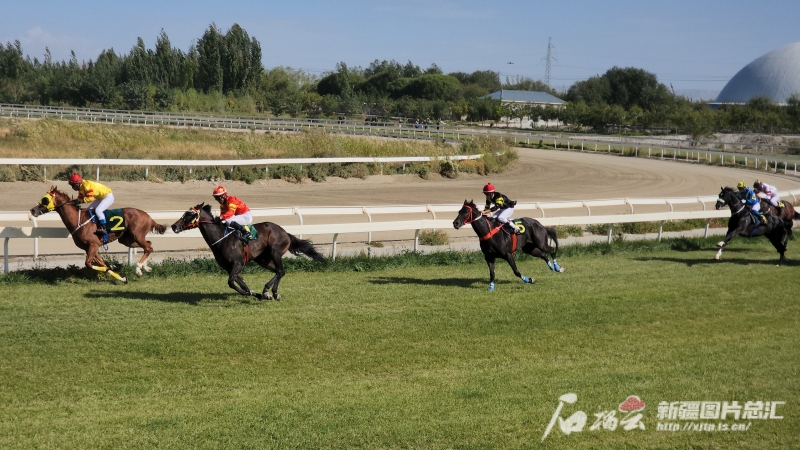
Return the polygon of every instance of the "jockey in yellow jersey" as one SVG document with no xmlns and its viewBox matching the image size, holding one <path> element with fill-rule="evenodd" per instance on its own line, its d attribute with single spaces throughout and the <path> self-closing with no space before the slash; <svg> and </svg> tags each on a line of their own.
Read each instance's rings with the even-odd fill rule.
<svg viewBox="0 0 800 450">
<path fill-rule="evenodd" d="M 104 211 L 108 209 L 114 201 L 114 197 L 110 188 L 100 183 L 82 179 L 79 174 L 73 173 L 69 179 L 69 183 L 72 188 L 79 192 L 78 200 L 85 203 L 89 203 L 88 208 L 94 210 L 98 220 L 97 227 L 97 234 L 103 236 L 105 242 L 107 242 L 107 235 L 106 220 Z"/>
</svg>

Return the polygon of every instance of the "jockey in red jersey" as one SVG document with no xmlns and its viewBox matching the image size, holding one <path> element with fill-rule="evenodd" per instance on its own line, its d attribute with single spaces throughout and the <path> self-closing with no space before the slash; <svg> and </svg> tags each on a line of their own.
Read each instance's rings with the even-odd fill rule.
<svg viewBox="0 0 800 450">
<path fill-rule="evenodd" d="M 247 205 L 235 196 L 229 196 L 226 189 L 222 186 L 217 186 L 214 190 L 212 195 L 220 204 L 220 215 L 218 218 L 221 222 L 245 234 L 244 225 L 252 225 L 252 215 Z"/>
</svg>

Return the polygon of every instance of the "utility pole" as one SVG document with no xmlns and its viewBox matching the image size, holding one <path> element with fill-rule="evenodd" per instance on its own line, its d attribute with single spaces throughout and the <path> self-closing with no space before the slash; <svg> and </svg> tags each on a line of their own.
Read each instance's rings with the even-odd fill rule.
<svg viewBox="0 0 800 450">
<path fill-rule="evenodd" d="M 545 77 L 545 83 L 550 87 L 551 76 L 551 72 L 552 62 L 557 60 L 554 55 L 553 51 L 555 47 L 551 43 L 552 39 L 548 37 L 548 43 L 547 56 L 544 58 L 546 62 Z"/>
</svg>

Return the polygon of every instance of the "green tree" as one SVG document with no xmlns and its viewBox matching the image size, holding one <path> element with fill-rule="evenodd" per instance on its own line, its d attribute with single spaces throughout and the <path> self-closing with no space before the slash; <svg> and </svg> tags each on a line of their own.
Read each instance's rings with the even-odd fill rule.
<svg viewBox="0 0 800 450">
<path fill-rule="evenodd" d="M 198 59 L 198 69 L 194 85 L 205 92 L 210 92 L 214 91 L 221 92 L 223 88 L 224 73 L 222 68 L 223 38 L 215 24 L 211 24 L 197 43 Z"/>
</svg>

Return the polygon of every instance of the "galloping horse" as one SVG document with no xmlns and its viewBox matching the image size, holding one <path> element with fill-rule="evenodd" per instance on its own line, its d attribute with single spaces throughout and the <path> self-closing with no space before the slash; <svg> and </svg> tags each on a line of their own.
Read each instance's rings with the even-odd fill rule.
<svg viewBox="0 0 800 450">
<path fill-rule="evenodd" d="M 202 235 L 209 246 L 218 264 L 229 273 L 228 285 L 241 295 L 252 296 L 261 299 L 281 299 L 278 290 L 279 283 L 285 272 L 282 263 L 282 256 L 288 251 L 296 255 L 303 254 L 319 262 L 326 261 L 325 257 L 318 252 L 309 240 L 299 239 L 288 233 L 279 225 L 269 222 L 265 222 L 252 225 L 257 231 L 259 237 L 245 245 L 234 235 L 233 230 L 215 221 L 210 206 L 202 203 L 186 211 L 179 220 L 172 225 L 172 229 L 175 233 L 194 228 L 199 228 Z M 247 286 L 241 275 L 244 265 L 251 260 L 276 274 L 264 286 L 262 293 L 258 294 Z"/>
<path fill-rule="evenodd" d="M 724 240 L 718 243 L 719 250 L 716 254 L 715 259 L 719 260 L 723 250 L 730 240 L 737 235 L 745 237 L 766 236 L 780 254 L 780 262 L 786 262 L 785 254 L 788 240 L 792 233 L 791 229 L 793 224 L 792 219 L 785 219 L 771 214 L 766 215 L 767 223 L 756 226 L 755 220 L 750 210 L 734 189 L 729 187 L 722 188 L 715 206 L 717 211 L 726 205 L 731 209 L 731 216 L 728 223 L 728 231 Z"/>
<path fill-rule="evenodd" d="M 783 201 L 785 207 L 777 208 L 771 204 L 769 200 L 764 198 L 760 197 L 760 210 L 766 214 L 770 214 L 775 215 L 783 219 L 794 220 L 800 220 L 800 213 L 796 211 L 793 205 L 787 201 Z"/>
<path fill-rule="evenodd" d="M 489 291 L 494 291 L 495 285 L 495 259 L 500 258 L 507 261 L 515 275 L 527 283 L 535 283 L 534 279 L 522 275 L 517 268 L 514 257 L 514 253 L 521 249 L 528 254 L 543 259 L 551 270 L 558 272 L 565 271 L 557 264 L 556 257 L 558 246 L 557 234 L 553 228 L 546 228 L 536 220 L 526 217 L 519 219 L 522 230 L 520 235 L 513 234 L 506 229 L 503 224 L 490 219 L 483 215 L 474 202 L 465 200 L 464 204 L 453 223 L 455 229 L 471 224 L 473 229 L 480 239 L 480 247 L 490 270 L 490 278 Z M 554 241 L 555 248 L 551 247 L 547 241 L 548 237 Z"/>
<path fill-rule="evenodd" d="M 94 233 L 98 229 L 88 213 L 83 213 L 77 200 L 72 200 L 69 195 L 51 186 L 50 190 L 46 193 L 39 203 L 30 210 L 31 215 L 35 217 L 56 210 L 77 246 L 86 252 L 85 266 L 100 272 L 106 272 L 121 282 L 126 283 L 127 279 L 112 271 L 99 256 L 98 251 L 103 244 L 102 239 Z M 130 248 L 141 248 L 145 251 L 136 266 L 136 275 L 141 277 L 143 268 L 146 272 L 152 272 L 146 261 L 153 250 L 151 243 L 145 237 L 151 230 L 162 235 L 166 230 L 166 225 L 157 224 L 145 211 L 133 208 L 121 208 L 122 216 L 117 222 L 109 221 L 108 242 L 116 241 Z"/>
</svg>

